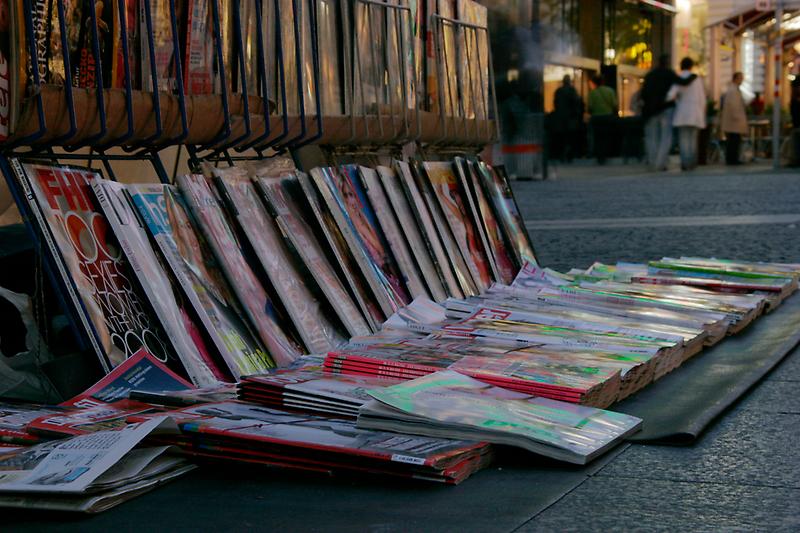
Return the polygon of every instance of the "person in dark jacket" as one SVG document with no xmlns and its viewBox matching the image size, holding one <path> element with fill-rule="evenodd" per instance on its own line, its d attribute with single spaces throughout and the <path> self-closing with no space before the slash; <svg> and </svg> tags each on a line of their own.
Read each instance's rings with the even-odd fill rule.
<svg viewBox="0 0 800 533">
<path fill-rule="evenodd" d="M 684 86 L 690 84 L 698 76 L 694 74 L 685 78 L 678 76 L 674 70 L 669 67 L 669 58 L 666 54 L 659 58 L 658 65 L 645 76 L 643 86 L 641 90 L 642 108 L 642 115 L 645 125 L 645 146 L 649 165 L 655 170 L 666 170 L 669 153 L 672 143 L 672 116 L 675 103 L 667 100 L 667 94 L 673 85 Z"/>
<path fill-rule="evenodd" d="M 583 112 L 583 103 L 578 93 L 572 84 L 570 76 L 566 74 L 562 81 L 562 86 L 555 91 L 554 98 L 554 110 L 552 116 L 552 129 L 554 145 L 554 156 L 559 158 L 563 161 L 571 161 L 577 152 L 579 127 Z"/>
</svg>

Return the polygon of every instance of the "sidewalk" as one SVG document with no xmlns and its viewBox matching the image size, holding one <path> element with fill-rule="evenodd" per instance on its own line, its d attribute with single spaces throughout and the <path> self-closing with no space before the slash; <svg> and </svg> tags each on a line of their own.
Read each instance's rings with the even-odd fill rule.
<svg viewBox="0 0 800 533">
<path fill-rule="evenodd" d="M 604 165 L 598 165 L 594 159 L 579 159 L 569 163 L 562 163 L 558 161 L 548 161 L 548 179 L 570 179 L 591 178 L 613 176 L 632 176 L 641 177 L 665 175 L 716 175 L 729 173 L 748 174 L 767 172 L 774 172 L 771 160 L 762 159 L 736 167 L 732 167 L 721 164 L 699 166 L 696 170 L 682 173 L 678 156 L 670 157 L 669 170 L 664 172 L 651 171 L 645 163 L 634 160 L 624 161 L 620 158 L 612 158 Z M 797 169 L 783 169 L 777 172 L 797 172 Z"/>
<path fill-rule="evenodd" d="M 775 171 L 767 164 L 752 164 L 734 168 L 721 166 L 703 167 L 687 174 L 676 169 L 662 173 L 650 172 L 641 164 L 595 166 L 581 162 L 571 165 L 557 165 L 557 181 L 514 182 L 514 190 L 541 263 L 562 270 L 572 267 L 586 267 L 596 260 L 612 263 L 618 260 L 642 261 L 668 255 L 695 255 L 800 262 L 800 224 L 791 220 L 800 214 L 800 179 L 796 170 Z M 526 523 L 520 531 L 693 530 L 799 530 L 800 516 L 795 502 L 800 501 L 800 449 L 793 444 L 800 439 L 800 350 L 796 349 L 787 359 L 721 418 L 691 447 L 670 447 L 633 444 L 570 493 Z M 690 365 L 677 372 L 692 371 Z"/>
</svg>

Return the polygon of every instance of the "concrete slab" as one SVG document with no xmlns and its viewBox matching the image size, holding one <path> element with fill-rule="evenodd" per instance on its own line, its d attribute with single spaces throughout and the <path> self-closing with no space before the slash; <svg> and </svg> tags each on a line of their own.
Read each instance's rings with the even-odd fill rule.
<svg viewBox="0 0 800 533">
<path fill-rule="evenodd" d="M 746 485 L 684 482 L 667 480 L 631 479 L 595 477 L 585 483 L 556 504 L 520 528 L 517 532 L 560 531 L 796 531 L 800 528 L 800 515 L 796 511 L 800 490 Z"/>
<path fill-rule="evenodd" d="M 596 475 L 603 477 L 682 481 L 700 483 L 713 483 L 767 486 L 800 489 L 800 449 L 793 444 L 800 441 L 800 415 L 768 413 L 751 410 L 741 410 L 730 413 L 709 430 L 695 445 L 687 447 L 672 447 L 633 445 Z"/>
</svg>

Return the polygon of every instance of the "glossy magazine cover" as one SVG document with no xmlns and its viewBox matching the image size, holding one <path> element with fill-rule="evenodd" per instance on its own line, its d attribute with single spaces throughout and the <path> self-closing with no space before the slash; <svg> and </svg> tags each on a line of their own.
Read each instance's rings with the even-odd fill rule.
<svg viewBox="0 0 800 533">
<path fill-rule="evenodd" d="M 182 198 L 175 187 L 161 184 L 128 185 L 133 201 L 164 259 L 183 291 L 232 376 L 237 379 L 242 375 L 256 372 L 273 364 L 258 340 L 252 333 L 240 313 L 226 281 L 221 275 L 218 266 L 208 245 L 194 227 Z"/>
<path fill-rule="evenodd" d="M 403 419 L 419 422 L 412 427 L 426 434 L 426 422 L 432 425 L 441 424 L 442 431 L 473 435 L 495 442 L 508 444 L 513 443 L 534 452 L 579 464 L 584 464 L 627 436 L 638 430 L 642 423 L 641 419 L 624 414 L 527 395 L 491 386 L 452 371 L 443 371 L 395 386 L 369 391 L 371 396 L 383 404 L 411 417 Z M 374 425 L 365 423 L 360 414 L 358 425 L 368 427 Z M 372 404 L 368 404 L 361 412 L 369 411 Z M 458 428 L 468 429 L 458 433 Z M 509 441 L 502 436 L 512 436 Z"/>
<path fill-rule="evenodd" d="M 130 267 L 104 216 L 96 207 L 90 187 L 91 180 L 101 179 L 99 175 L 91 171 L 31 164 L 20 165 L 14 161 L 18 176 L 24 187 L 30 190 L 29 198 L 32 209 L 42 217 L 41 228 L 54 242 L 50 253 L 66 267 L 61 276 L 69 276 L 62 281 L 68 285 L 74 283 L 80 301 L 76 303 L 79 313 L 85 311 L 91 323 L 89 335 L 95 335 L 102 349 L 103 361 L 109 370 L 143 347 L 161 361 L 180 368 L 180 363 L 172 352 L 157 321 L 152 316 L 146 299 L 136 285 Z"/>
<path fill-rule="evenodd" d="M 477 166 L 479 172 L 480 182 L 492 204 L 493 208 L 507 239 L 511 243 L 517 262 L 521 266 L 527 262 L 536 265 L 537 261 L 523 220 L 515 200 L 510 186 L 504 174 L 498 169 L 480 161 Z"/>
<path fill-rule="evenodd" d="M 385 236 L 388 246 L 397 261 L 397 265 L 402 273 L 407 288 L 412 298 L 423 297 L 430 297 L 404 237 L 404 227 L 403 231 L 392 209 L 379 179 L 377 170 L 361 166 L 358 171 L 375 215 L 379 223 L 380 228 Z"/>
<path fill-rule="evenodd" d="M 458 180 L 450 162 L 424 162 L 423 166 L 444 215 L 455 239 L 456 243 L 476 285 L 478 292 L 484 292 L 492 282 L 491 268 L 486 256 L 480 234 L 472 219 L 468 200 L 460 189 Z"/>
<path fill-rule="evenodd" d="M 205 177 L 201 175 L 184 175 L 178 177 L 179 187 L 192 211 L 239 300 L 274 362 L 282 366 L 288 365 L 300 355 L 300 350 L 287 336 L 279 320 L 277 311 L 270 298 L 245 259 L 239 243 L 228 222 L 220 204 Z"/>
<path fill-rule="evenodd" d="M 348 293 L 328 260 L 320 244 L 316 239 L 311 228 L 306 223 L 286 186 L 295 179 L 291 174 L 284 177 L 273 178 L 263 177 L 258 179 L 257 183 L 273 213 L 284 238 L 291 243 L 291 246 L 304 262 L 315 282 L 319 287 L 351 336 L 368 335 L 371 331 L 357 306 Z"/>
<path fill-rule="evenodd" d="M 384 315 L 388 316 L 410 301 L 406 295 L 399 275 L 391 264 L 383 244 L 370 220 L 362 210 L 363 204 L 355 190 L 349 176 L 333 167 L 311 169 L 311 174 L 334 219 L 358 265 L 363 276 L 369 285 Z"/>
<path fill-rule="evenodd" d="M 286 248 L 274 220 L 269 217 L 246 170 L 234 166 L 224 169 L 214 168 L 213 172 L 218 178 L 232 205 L 235 217 L 253 248 L 273 287 L 286 309 L 308 351 L 312 353 L 326 352 L 344 341 L 335 328 L 325 315 L 323 309 L 298 273 Z"/>
<path fill-rule="evenodd" d="M 432 215 L 418 187 L 409 164 L 402 161 L 396 161 L 400 182 L 415 218 L 420 224 L 421 235 L 424 239 L 428 249 L 430 259 L 436 271 L 443 286 L 449 296 L 459 298 L 463 298 L 463 293 L 448 259 L 447 253 L 433 221 Z"/>
<path fill-rule="evenodd" d="M 327 187 L 320 189 L 316 188 L 311 177 L 299 171 L 296 175 L 308 206 L 313 214 L 319 230 L 323 236 L 353 295 L 370 327 L 373 332 L 378 331 L 380 325 L 386 318 L 376 298 L 371 296 L 369 283 L 364 277 L 360 275 L 361 269 L 343 234 L 343 230 L 337 223 L 331 211 L 327 208 L 328 200 L 320 197 L 327 192 Z"/>
<path fill-rule="evenodd" d="M 399 179 L 395 171 L 389 167 L 379 166 L 376 169 L 394 214 L 397 218 L 397 222 L 402 229 L 402 234 L 408 242 L 408 246 L 419 269 L 424 284 L 435 301 L 443 301 L 447 297 L 438 272 L 434 264 L 423 236 L 406 197 Z"/>
<path fill-rule="evenodd" d="M 147 235 L 141 226 L 135 209 L 128 201 L 128 193 L 125 185 L 108 180 L 95 179 L 92 183 L 92 189 L 138 280 L 149 300 L 175 352 L 180 359 L 190 379 L 198 386 L 209 386 L 227 378 L 227 374 L 220 371 L 208 350 L 198 327 L 191 317 L 180 290 L 176 291 L 151 246 Z"/>
<path fill-rule="evenodd" d="M 480 178 L 477 173 L 476 162 L 468 161 L 462 159 L 460 167 L 465 190 L 468 190 L 474 199 L 475 205 L 478 215 L 475 219 L 480 228 L 485 232 L 487 247 L 497 271 L 497 281 L 506 284 L 512 283 L 517 272 L 514 262 L 513 253 L 509 244 L 503 235 L 500 225 L 492 209 L 484 190 L 479 183 Z"/>
</svg>

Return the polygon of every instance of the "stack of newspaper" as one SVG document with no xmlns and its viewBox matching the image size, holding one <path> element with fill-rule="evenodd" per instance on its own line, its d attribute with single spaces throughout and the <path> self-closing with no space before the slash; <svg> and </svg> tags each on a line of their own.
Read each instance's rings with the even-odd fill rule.
<svg viewBox="0 0 800 533">
<path fill-rule="evenodd" d="M 8 451 L 0 450 L 0 506 L 39 509 L 88 512 L 100 512 L 154 488 L 195 468 L 186 459 L 172 454 L 167 446 L 135 447 L 147 436 L 175 425 L 163 417 L 149 420 L 140 424 L 130 424 L 116 430 L 99 431 L 61 440 L 50 441 Z"/>
</svg>

